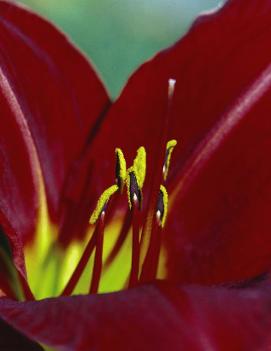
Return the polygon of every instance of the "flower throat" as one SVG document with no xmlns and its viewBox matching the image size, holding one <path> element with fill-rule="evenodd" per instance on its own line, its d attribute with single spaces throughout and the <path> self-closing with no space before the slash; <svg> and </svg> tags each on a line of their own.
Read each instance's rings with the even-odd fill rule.
<svg viewBox="0 0 271 351">
<path fill-rule="evenodd" d="M 155 172 L 151 183 L 149 197 L 143 207 L 144 197 L 143 190 L 147 168 L 147 154 L 144 146 L 139 147 L 132 165 L 128 169 L 123 151 L 119 148 L 115 148 L 115 183 L 106 189 L 98 199 L 96 207 L 90 217 L 89 223 L 94 226 L 94 231 L 74 271 L 64 289 L 61 295 L 71 295 L 77 284 L 87 264 L 90 257 L 95 250 L 94 260 L 88 293 L 98 293 L 102 271 L 107 269 L 117 256 L 131 231 L 131 263 L 130 272 L 124 287 L 132 287 L 138 284 L 156 279 L 161 248 L 162 232 L 165 225 L 168 211 L 168 194 L 166 187 L 172 153 L 177 143 L 175 139 L 166 141 L 167 128 L 165 128 L 160 139 L 161 144 L 160 151 L 156 165 L 159 165 L 160 172 Z M 105 261 L 103 263 L 104 233 L 117 207 L 117 203 L 121 197 L 126 197 L 127 209 L 124 215 L 122 225 L 115 243 Z M 170 106 L 175 84 L 175 80 L 169 80 L 169 87 L 168 94 Z"/>
</svg>

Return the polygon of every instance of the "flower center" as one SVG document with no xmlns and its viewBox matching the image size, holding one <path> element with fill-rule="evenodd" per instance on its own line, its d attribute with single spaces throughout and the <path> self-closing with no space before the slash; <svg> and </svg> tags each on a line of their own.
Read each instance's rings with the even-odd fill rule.
<svg viewBox="0 0 271 351">
<path fill-rule="evenodd" d="M 61 295 L 70 295 L 76 287 L 90 256 L 95 249 L 93 268 L 89 288 L 89 293 L 98 293 L 102 272 L 107 269 L 116 258 L 131 231 L 130 260 L 130 272 L 124 287 L 132 287 L 139 283 L 156 279 L 161 248 L 162 231 L 165 225 L 168 209 L 168 194 L 166 188 L 166 182 L 168 175 L 172 153 L 177 143 L 176 139 L 166 142 L 168 116 L 165 117 L 165 125 L 161 132 L 160 150 L 166 150 L 158 155 L 156 164 L 159 168 L 154 174 L 148 198 L 145 205 L 143 195 L 147 164 L 146 160 L 147 156 L 145 147 L 139 146 L 136 156 L 131 167 L 127 169 L 124 153 L 120 148 L 115 148 L 115 183 L 106 189 L 102 193 L 92 214 L 89 221 L 95 228 L 92 236 L 79 262 Z M 116 211 L 119 198 L 124 196 L 127 198 L 128 205 L 118 237 L 105 262 L 103 262 L 104 238 L 104 233 L 110 225 L 110 220 Z M 170 79 L 168 91 L 168 114 L 169 114 L 176 81 Z"/>
<path fill-rule="evenodd" d="M 100 196 L 93 212 L 90 217 L 90 239 L 84 243 L 73 243 L 64 250 L 58 246 L 57 237 L 57 228 L 52 228 L 56 233 L 50 236 L 47 231 L 53 227 L 41 225 L 46 238 L 52 237 L 51 241 L 45 243 L 41 254 L 38 247 L 43 241 L 37 238 L 38 245 L 31 247 L 27 251 L 28 262 L 27 266 L 31 285 L 37 298 L 60 295 L 71 295 L 75 293 L 94 293 L 118 290 L 122 288 L 128 288 L 154 279 L 163 277 L 163 260 L 165 256 L 162 245 L 163 231 L 166 224 L 168 209 L 168 202 L 167 181 L 172 153 L 177 143 L 176 139 L 167 141 L 169 120 L 175 84 L 175 80 L 169 80 L 168 99 L 168 109 L 160 128 L 159 142 L 154 153 L 147 162 L 147 154 L 144 146 L 139 146 L 132 165 L 128 169 L 123 151 L 119 148 L 115 148 L 115 183 L 110 185 Z M 144 182 L 148 165 L 151 161 L 151 165 L 148 169 L 148 181 Z M 40 284 L 40 273 L 44 275 L 44 283 Z M 40 259 L 37 264 L 37 253 Z M 48 216 L 44 215 L 45 223 Z"/>
<path fill-rule="evenodd" d="M 95 250 L 94 260 L 91 280 L 89 290 L 90 293 L 97 293 L 99 289 L 99 283 L 101 278 L 102 270 L 107 268 L 110 263 L 115 259 L 130 231 L 132 233 L 131 256 L 131 264 L 129 277 L 127 280 L 127 287 L 132 287 L 142 281 L 155 279 L 159 261 L 161 242 L 161 232 L 166 222 L 168 203 L 168 194 L 164 183 L 160 185 L 160 189 L 156 197 L 155 208 L 147 209 L 147 215 L 142 215 L 143 201 L 143 190 L 146 172 L 146 153 L 145 148 L 141 146 L 138 150 L 132 166 L 126 170 L 126 162 L 123 151 L 119 148 L 115 149 L 116 161 L 116 183 L 107 188 L 101 195 L 93 212 L 90 218 L 90 224 L 95 226 L 93 234 L 75 270 L 63 291 L 62 295 L 70 295 L 76 286 L 91 254 Z M 118 239 L 112 249 L 105 263 L 103 263 L 103 256 L 104 234 L 111 217 L 116 209 L 116 199 L 123 196 L 127 198 L 127 211 Z M 177 143 L 176 140 L 170 140 L 166 145 L 164 160 L 161 175 L 162 182 L 165 183 L 167 178 L 170 162 L 172 152 Z M 149 242 L 149 246 L 141 265 L 140 262 L 143 255 L 143 235 L 149 234 L 153 238 Z M 146 223 L 149 212 L 157 214 L 152 219 L 151 231 L 146 233 Z"/>
</svg>

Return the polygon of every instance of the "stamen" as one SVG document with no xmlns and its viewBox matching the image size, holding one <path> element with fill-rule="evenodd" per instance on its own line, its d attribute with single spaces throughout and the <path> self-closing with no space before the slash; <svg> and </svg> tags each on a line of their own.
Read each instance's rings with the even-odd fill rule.
<svg viewBox="0 0 271 351">
<path fill-rule="evenodd" d="M 116 185 L 112 185 L 103 192 L 99 199 L 96 207 L 91 216 L 89 221 L 91 225 L 92 224 L 95 224 L 98 219 L 100 216 L 104 216 L 104 212 L 106 208 L 108 202 L 111 197 L 114 193 L 118 191 L 119 187 Z"/>
<path fill-rule="evenodd" d="M 161 245 L 161 237 L 162 227 L 160 224 L 160 220 L 158 221 L 159 216 L 160 218 L 160 210 L 157 210 L 156 215 L 156 220 L 153 224 L 148 250 L 144 261 L 140 278 L 140 282 L 146 282 L 155 279 L 157 272 L 159 260 Z"/>
<path fill-rule="evenodd" d="M 172 153 L 174 149 L 177 144 L 177 141 L 174 139 L 167 142 L 166 150 L 165 159 L 163 167 L 163 176 L 165 182 L 166 180 L 168 175 L 170 164 Z"/>
<path fill-rule="evenodd" d="M 94 294 L 98 292 L 99 284 L 102 271 L 102 263 L 103 249 L 104 229 L 104 220 L 105 212 L 103 212 L 98 221 L 97 226 L 97 234 L 96 247 L 92 277 L 89 292 L 91 293 L 89 294 Z"/>
<path fill-rule="evenodd" d="M 142 189 L 144 184 L 146 172 L 146 153 L 145 148 L 141 146 L 137 151 L 137 155 L 133 162 L 133 166 L 128 169 L 127 173 L 127 177 L 126 179 L 127 183 L 128 201 L 130 209 L 131 209 L 133 205 L 137 205 L 141 209 L 142 201 Z"/>
<path fill-rule="evenodd" d="M 144 282 L 155 277 L 153 275 L 155 270 L 156 273 L 157 266 L 154 270 L 155 260 L 157 262 L 156 256 L 159 255 L 156 251 L 160 252 L 160 233 L 161 227 L 157 225 L 157 195 L 159 188 L 164 176 L 163 172 L 154 172 L 152 175 L 153 179 L 152 182 L 150 195 L 147 208 L 147 214 L 144 223 L 143 232 L 141 238 L 142 245 L 144 242 L 144 238 L 149 236 L 149 247 L 143 263 L 140 281 Z M 172 107 L 173 98 L 175 89 L 175 85 L 176 81 L 173 79 L 169 79 L 168 84 L 168 106 L 163 125 L 161 125 L 160 134 L 160 141 L 158 146 L 157 144 L 157 151 L 156 156 L 154 159 L 154 164 L 153 169 L 157 169 L 162 171 L 164 164 L 164 155 L 162 152 L 167 139 L 168 129 Z M 165 167 L 165 172 L 167 171 Z M 156 247 L 159 246 L 159 249 Z"/>
<path fill-rule="evenodd" d="M 92 278 L 90 286 L 90 293 L 97 293 L 103 266 L 103 248 L 105 213 L 108 202 L 111 197 L 115 192 L 119 191 L 119 197 L 125 185 L 127 189 L 129 208 L 124 217 L 124 222 L 120 231 L 118 238 L 105 263 L 106 268 L 112 262 L 120 250 L 132 226 L 132 251 L 131 268 L 128 286 L 133 287 L 138 283 L 139 275 L 140 257 L 143 261 L 140 282 L 143 282 L 155 279 L 158 267 L 161 245 L 161 240 L 162 230 L 165 224 L 168 210 L 168 194 L 164 185 L 160 185 L 167 179 L 169 170 L 172 153 L 178 141 L 173 139 L 167 142 L 167 135 L 176 81 L 173 79 L 169 79 L 168 84 L 168 107 L 166 116 L 159 126 L 159 141 L 157 147 L 157 151 L 153 158 L 151 186 L 146 212 L 144 211 L 142 219 L 139 210 L 141 210 L 143 197 L 142 192 L 146 174 L 146 152 L 145 148 L 141 146 L 138 150 L 132 166 L 126 170 L 126 162 L 122 150 L 117 147 L 115 151 L 116 157 L 116 184 L 105 190 L 99 199 L 97 205 L 90 218 L 90 223 L 97 223 L 95 231 L 96 235 L 96 246 Z M 143 241 L 144 235 L 149 244 L 145 246 Z M 141 242 L 145 252 L 140 253 Z M 161 152 L 166 143 L 166 152 Z M 108 221 L 108 212 L 106 215 Z M 142 229 L 142 220 L 144 224 Z"/>
<path fill-rule="evenodd" d="M 115 171 L 116 175 L 116 182 L 121 192 L 123 191 L 124 183 L 125 185 L 126 173 L 126 161 L 123 153 L 121 149 L 120 148 L 116 148 L 115 150 L 116 160 L 116 167 Z"/>
<path fill-rule="evenodd" d="M 132 218 L 130 209 L 127 209 L 124 219 L 124 221 L 119 234 L 118 237 L 118 238 L 112 250 L 107 258 L 105 263 L 105 267 L 108 267 L 113 261 L 119 252 L 122 247 L 129 232 L 130 226 L 131 228 Z"/>
<path fill-rule="evenodd" d="M 98 289 L 99 282 L 101 273 L 101 269 L 102 251 L 103 241 L 104 221 L 106 208 L 110 199 L 115 192 L 119 189 L 117 185 L 113 185 L 105 190 L 100 197 L 97 203 L 96 207 L 91 216 L 89 220 L 90 224 L 94 224 L 98 222 L 95 228 L 94 232 L 87 245 L 74 271 L 60 296 L 67 296 L 71 295 L 77 284 L 84 270 L 96 245 L 95 259 L 96 265 L 94 262 L 93 274 L 91 288 L 93 291 Z"/>
<path fill-rule="evenodd" d="M 165 224 L 166 219 L 168 210 L 168 194 L 166 188 L 162 185 L 160 185 L 160 189 L 158 197 L 156 215 L 156 223 L 153 223 L 149 246 L 142 269 L 142 273 L 140 279 L 142 283 L 149 280 L 155 279 L 159 262 L 160 251 L 161 247 L 161 231 Z"/>
<path fill-rule="evenodd" d="M 134 205 L 138 206 L 138 198 L 136 194 L 134 192 L 133 197 L 133 201 Z"/>
<path fill-rule="evenodd" d="M 137 155 L 133 163 L 132 167 L 128 169 L 127 176 L 127 186 L 128 198 L 129 206 L 132 212 L 132 255 L 131 270 L 129 282 L 129 287 L 135 286 L 138 281 L 140 250 L 139 234 L 140 232 L 139 215 L 138 211 L 142 206 L 142 189 L 144 184 L 146 172 L 146 152 L 144 147 L 140 147 L 137 151 Z"/>
<path fill-rule="evenodd" d="M 136 175 L 136 173 L 134 169 L 134 167 L 132 167 L 128 169 L 127 182 L 127 189 L 128 201 L 130 209 L 132 209 L 135 205 L 140 208 L 141 208 L 142 200 L 142 193 L 138 183 L 139 183 L 139 181 Z"/>
<path fill-rule="evenodd" d="M 92 293 L 97 293 L 99 286 L 100 279 L 102 271 L 102 264 L 103 248 L 104 230 L 104 226 L 105 212 L 108 202 L 114 193 L 119 190 L 118 185 L 113 185 L 105 190 L 102 194 L 99 199 L 96 207 L 90 219 L 90 223 L 93 224 L 98 220 L 98 222 L 96 226 L 95 231 L 97 230 L 96 246 L 94 262 L 92 277 L 89 292 Z M 120 154 L 120 152 L 117 153 Z"/>
<path fill-rule="evenodd" d="M 75 269 L 66 286 L 61 294 L 61 296 L 67 296 L 71 295 L 77 284 L 85 268 L 94 249 L 96 244 L 98 232 L 98 226 L 96 226 L 95 230 L 88 243 L 82 255 L 80 260 Z"/>
<path fill-rule="evenodd" d="M 162 215 L 160 210 L 157 210 L 156 215 L 158 223 L 161 221 L 161 217 Z"/>
<path fill-rule="evenodd" d="M 135 173 L 139 188 L 142 189 L 144 184 L 146 173 L 146 151 L 144 147 L 142 145 L 137 151 L 137 155 L 133 163 L 133 168 Z"/>
<path fill-rule="evenodd" d="M 131 270 L 129 282 L 129 287 L 132 287 L 136 285 L 138 281 L 139 264 L 140 250 L 139 235 L 140 229 L 139 220 L 139 216 L 137 200 L 136 195 L 134 198 L 134 204 L 132 207 L 132 253 Z"/>
<path fill-rule="evenodd" d="M 166 188 L 162 185 L 161 184 L 160 188 L 157 205 L 157 209 L 156 216 L 158 223 L 161 227 L 164 227 L 167 215 L 168 209 L 168 194 Z"/>
</svg>

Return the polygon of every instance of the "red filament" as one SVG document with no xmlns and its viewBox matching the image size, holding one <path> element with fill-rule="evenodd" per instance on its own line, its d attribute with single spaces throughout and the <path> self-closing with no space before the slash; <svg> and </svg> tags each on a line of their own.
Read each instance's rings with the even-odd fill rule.
<svg viewBox="0 0 271 351">
<path fill-rule="evenodd" d="M 67 296 L 71 295 L 79 280 L 86 266 L 93 251 L 95 247 L 97 238 L 98 230 L 98 226 L 96 226 L 95 230 L 86 247 L 80 260 L 73 273 L 68 282 L 61 295 L 62 296 Z"/>
<path fill-rule="evenodd" d="M 103 249 L 104 229 L 104 215 L 102 212 L 102 214 L 98 220 L 98 222 L 96 226 L 97 232 L 96 248 L 94 262 L 92 277 L 89 291 L 92 295 L 93 294 L 98 292 L 99 284 L 102 271 L 102 261 Z"/>
<path fill-rule="evenodd" d="M 128 208 L 125 214 L 124 221 L 119 234 L 118 237 L 118 238 L 113 247 L 112 250 L 106 260 L 105 265 L 106 268 L 112 263 L 117 255 L 121 249 L 129 232 L 130 226 L 131 228 L 132 220 L 133 216 L 131 216 L 131 212 L 129 208 Z"/>
<path fill-rule="evenodd" d="M 131 215 L 132 219 L 132 257 L 131 270 L 129 282 L 129 287 L 132 287 L 136 285 L 138 281 L 139 266 L 140 248 L 139 238 L 140 230 L 139 215 L 138 211 L 137 204 L 134 203 L 132 209 Z"/>
</svg>

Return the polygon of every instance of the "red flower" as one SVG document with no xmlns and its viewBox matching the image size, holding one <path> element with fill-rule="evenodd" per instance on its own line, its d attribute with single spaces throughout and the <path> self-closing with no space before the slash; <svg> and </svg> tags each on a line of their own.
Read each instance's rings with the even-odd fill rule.
<svg viewBox="0 0 271 351">
<path fill-rule="evenodd" d="M 51 24 L 26 10 L 0 0 L 0 112 L 1 116 L 0 151 L 0 212 L 1 236 L 5 244 L 0 246 L 0 291 L 3 296 L 0 300 L 0 346 L 10 349 L 40 350 L 38 342 L 60 350 L 267 350 L 270 343 L 270 286 L 268 276 L 271 259 L 270 213 L 271 193 L 271 168 L 268 151 L 271 143 L 270 100 L 271 73 L 269 41 L 271 36 L 271 1 L 233 0 L 212 14 L 201 16 L 183 39 L 145 64 L 131 77 L 118 100 L 112 104 L 98 78 L 85 59 Z M 102 192 L 114 183 L 115 163 L 113 157 L 116 146 L 122 149 L 129 167 L 139 146 L 146 147 L 147 170 L 144 188 L 144 148 L 129 172 L 123 171 L 122 152 L 118 150 L 117 179 L 110 198 L 106 192 L 100 199 L 97 215 L 92 217 L 96 230 L 89 228 L 88 221 Z M 96 246 L 90 289 L 80 296 L 63 296 L 33 301 L 36 297 L 44 297 L 50 284 L 50 295 L 71 295 L 85 278 L 82 272 Z M 89 237 L 89 242 L 78 265 L 70 256 L 75 240 Z M 167 179 L 163 181 L 162 168 L 167 165 L 166 141 L 173 139 L 179 140 L 174 150 Z M 95 293 L 127 285 L 132 289 L 104 294 Z M 163 230 L 160 225 L 167 208 L 167 191 L 169 195 L 168 217 Z M 176 87 L 167 95 L 167 85 L 170 78 L 176 79 Z M 130 227 L 133 233 L 132 248 L 125 249 Z M 115 249 L 105 249 L 113 240 L 114 232 L 117 236 Z M 121 256 L 123 251 L 125 255 L 114 270 L 112 262 Z M 125 192 L 120 191 L 123 185 L 128 189 L 130 210 Z M 39 241 L 42 233 L 46 235 L 46 243 Z M 107 263 L 100 260 L 108 254 Z M 28 263 L 25 270 L 24 252 Z M 20 297 L 31 301 L 19 302 Z M 133 264 L 130 271 L 130 252 Z M 120 221 L 124 230 L 116 226 Z"/>
</svg>

